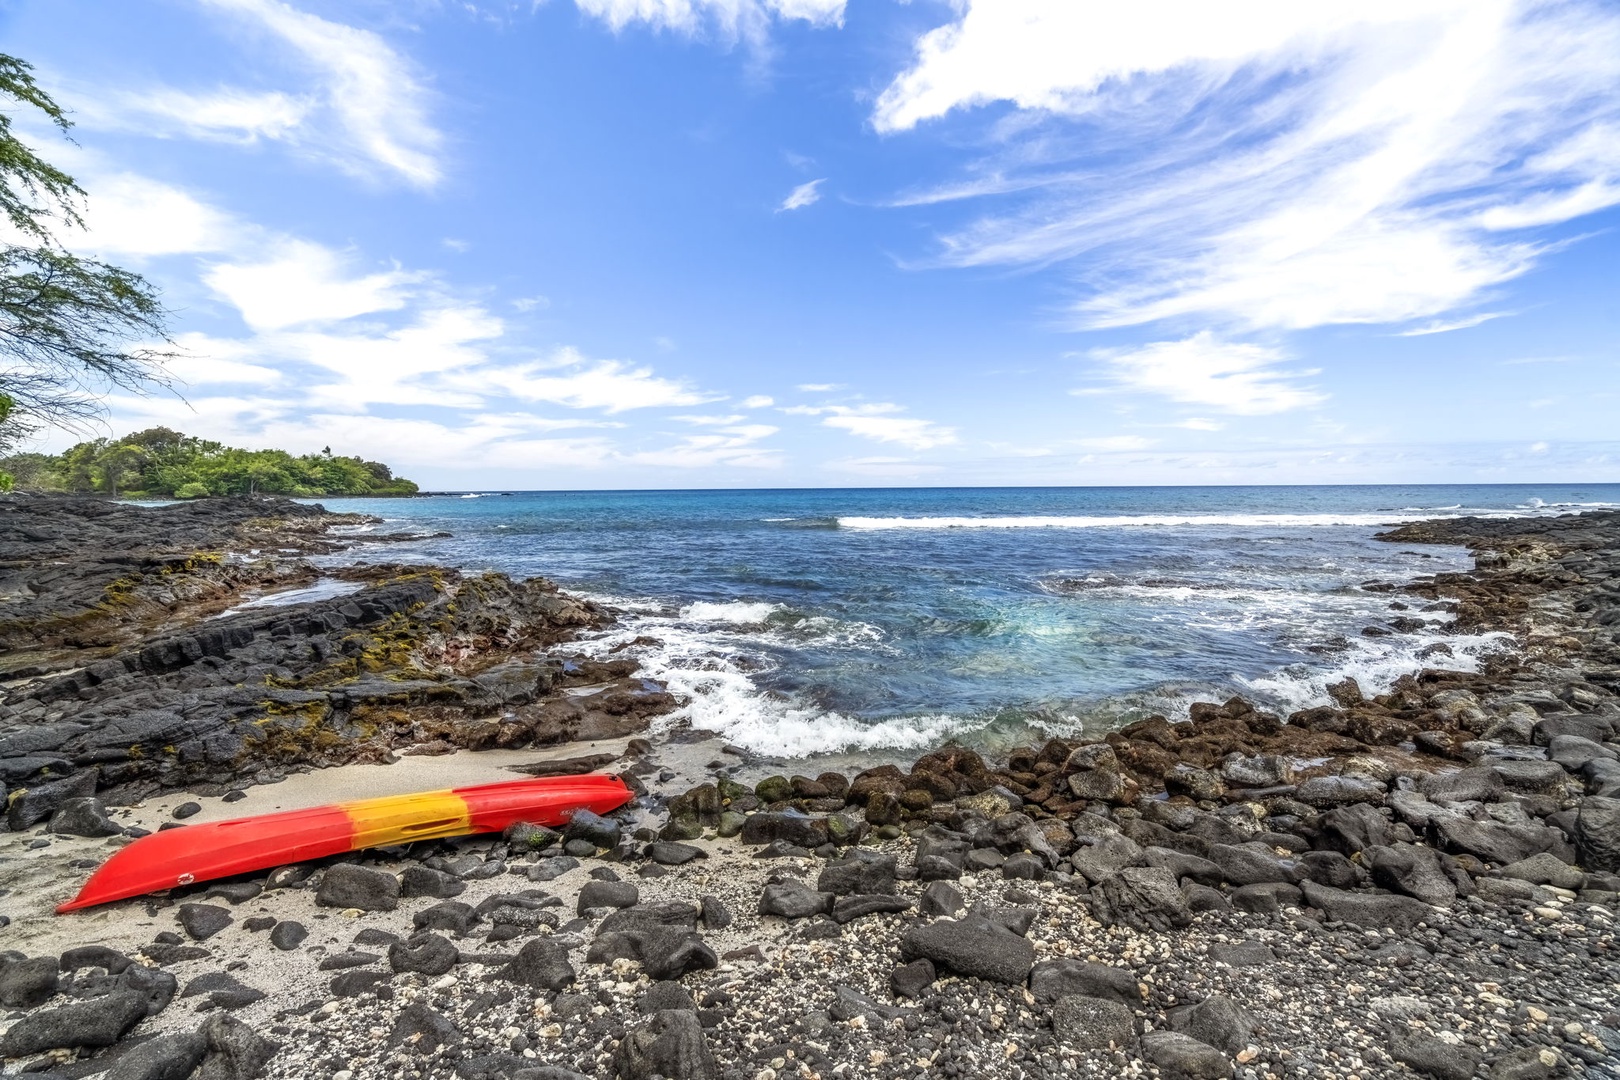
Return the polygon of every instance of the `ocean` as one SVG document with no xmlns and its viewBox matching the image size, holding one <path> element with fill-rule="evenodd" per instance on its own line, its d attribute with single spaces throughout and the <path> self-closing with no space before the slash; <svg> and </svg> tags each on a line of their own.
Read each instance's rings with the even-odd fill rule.
<svg viewBox="0 0 1620 1080">
<path fill-rule="evenodd" d="M 452 536 L 366 548 L 333 559 L 418 562 L 547 578 L 623 612 L 619 625 L 567 648 L 593 655 L 631 656 L 690 703 L 662 722 L 712 730 L 750 751 L 778 757 L 925 749 L 950 737 L 993 751 L 1050 734 L 1098 733 L 1150 714 L 1185 715 L 1189 703 L 1241 694 L 1284 712 L 1326 702 L 1326 685 L 1349 675 L 1374 692 L 1420 664 L 1471 670 L 1491 651 L 1512 646 L 1503 635 L 1453 635 L 1446 612 L 1408 608 L 1381 587 L 1473 565 L 1462 549 L 1389 544 L 1372 538 L 1390 524 L 1439 516 L 1548 514 L 1620 505 L 1620 485 L 1406 486 L 740 490 L 475 493 L 407 499 L 323 499 L 333 509 L 371 513 L 386 521 L 376 531 L 450 532 Z"/>
</svg>

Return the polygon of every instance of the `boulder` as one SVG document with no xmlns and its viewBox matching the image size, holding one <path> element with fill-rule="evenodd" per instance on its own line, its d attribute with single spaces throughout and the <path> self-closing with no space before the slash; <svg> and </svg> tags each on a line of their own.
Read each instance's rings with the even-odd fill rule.
<svg viewBox="0 0 1620 1080">
<path fill-rule="evenodd" d="M 791 879 L 767 885 L 763 890 L 759 906 L 759 913 L 763 915 L 774 915 L 792 919 L 805 918 L 818 914 L 825 914 L 831 910 L 835 898 L 833 893 L 813 890 L 799 881 Z"/>
<path fill-rule="evenodd" d="M 51 816 L 48 825 L 49 832 L 84 837 L 103 837 L 115 835 L 123 831 L 121 827 L 112 821 L 100 800 L 92 797 L 65 799 Z"/>
<path fill-rule="evenodd" d="M 1257 1025 L 1253 1016 L 1233 999 L 1222 994 L 1212 994 L 1197 1004 L 1181 1009 L 1172 1010 L 1169 1018 L 1171 1029 L 1233 1055 L 1237 1054 L 1249 1044 Z"/>
<path fill-rule="evenodd" d="M 421 932 L 402 942 L 397 942 L 389 946 L 388 957 L 391 969 L 397 973 L 413 972 L 432 977 L 440 976 L 450 971 L 460 959 L 458 949 L 446 938 L 433 932 Z"/>
<path fill-rule="evenodd" d="M 1387 894 L 1350 892 L 1306 882 L 1301 886 L 1306 902 L 1322 911 L 1329 919 L 1349 923 L 1369 929 L 1390 928 L 1402 933 L 1408 932 L 1420 923 L 1437 917 L 1437 910 L 1414 898 Z"/>
<path fill-rule="evenodd" d="M 932 962 L 926 959 L 918 959 L 899 966 L 891 973 L 890 982 L 891 991 L 898 997 L 919 998 L 930 988 L 936 979 L 936 970 Z"/>
<path fill-rule="evenodd" d="M 1123 925 L 1137 930 L 1162 932 L 1190 925 L 1192 914 L 1173 874 L 1161 867 L 1128 867 L 1097 882 L 1089 895 L 1093 915 L 1106 926 Z"/>
<path fill-rule="evenodd" d="M 256 1080 L 264 1074 L 265 1067 L 277 1049 L 275 1045 L 260 1036 L 247 1023 L 217 1012 L 205 1022 L 199 1031 L 208 1046 L 208 1053 L 191 1080 Z"/>
<path fill-rule="evenodd" d="M 719 1070 L 696 1014 L 683 1010 L 666 1010 L 658 1013 L 642 1026 L 629 1032 L 620 1042 L 613 1055 L 613 1074 L 616 1080 L 652 1080 L 655 1076 L 670 1080 L 717 1080 Z"/>
<path fill-rule="evenodd" d="M 1586 870 L 1611 873 L 1620 872 L 1620 798 L 1600 797 L 1595 796 L 1581 799 L 1575 823 L 1575 840 L 1581 863 Z"/>
<path fill-rule="evenodd" d="M 0 1004 L 8 1008 L 34 1008 L 56 995 L 59 981 L 57 957 L 39 956 L 25 959 L 0 958 Z"/>
<path fill-rule="evenodd" d="M 1160 1075 L 1177 1080 L 1224 1080 L 1232 1075 L 1232 1064 L 1221 1051 L 1182 1033 L 1171 1031 L 1156 1031 L 1143 1036 L 1141 1043 L 1141 1054 L 1160 1071 Z"/>
<path fill-rule="evenodd" d="M 0 1057 L 8 1058 L 21 1057 L 56 1048 L 101 1047 L 112 1045 L 148 1015 L 147 998 L 137 991 L 117 991 L 99 997 L 46 1009 L 38 1009 L 17 1020 L 0 1038 Z"/>
<path fill-rule="evenodd" d="M 458 1044 L 462 1038 L 461 1033 L 449 1019 L 419 1000 L 408 1005 L 400 1012 L 387 1037 L 389 1047 L 402 1047 L 419 1055 L 428 1056 L 442 1048 Z"/>
<path fill-rule="evenodd" d="M 1054 1038 L 1061 1045 L 1080 1050 L 1105 1050 L 1112 1047 L 1122 1049 L 1132 1047 L 1136 1040 L 1136 1024 L 1132 1011 L 1117 1001 L 1080 995 L 1068 995 L 1058 999 L 1052 1009 L 1052 1023 Z"/>
<path fill-rule="evenodd" d="M 1139 1006 L 1142 1000 L 1141 987 L 1134 972 L 1101 964 L 1084 962 L 1069 957 L 1040 961 L 1031 970 L 1028 989 L 1039 1000 L 1054 1000 L 1073 995 L 1110 1000 L 1131 1007 Z"/>
<path fill-rule="evenodd" d="M 106 1073 L 104 1080 L 187 1080 L 202 1061 L 208 1049 L 206 1040 L 198 1033 L 177 1033 L 156 1037 L 123 1053 Z"/>
<path fill-rule="evenodd" d="M 563 947 L 546 938 L 537 938 L 526 943 L 513 960 L 497 972 L 497 977 L 538 990 L 561 990 L 575 982 L 575 972 Z"/>
<path fill-rule="evenodd" d="M 980 915 L 970 914 L 958 920 L 943 919 L 910 927 L 900 943 L 904 960 L 928 959 L 940 970 L 963 976 L 980 978 L 1012 985 L 1022 985 L 1028 977 L 1034 961 L 1034 946 L 1023 937 L 1004 926 Z"/>
<path fill-rule="evenodd" d="M 368 911 L 391 911 L 397 909 L 401 883 L 392 875 L 350 863 L 340 863 L 327 868 L 316 895 L 316 903 L 323 906 L 345 909 L 353 908 Z"/>
</svg>

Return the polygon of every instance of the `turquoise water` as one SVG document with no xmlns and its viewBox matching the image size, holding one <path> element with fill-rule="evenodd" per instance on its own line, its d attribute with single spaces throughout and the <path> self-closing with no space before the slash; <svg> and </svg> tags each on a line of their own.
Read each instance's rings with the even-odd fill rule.
<svg viewBox="0 0 1620 1080">
<path fill-rule="evenodd" d="M 1190 701 L 1241 692 L 1287 710 L 1323 701 L 1327 683 L 1349 674 L 1376 689 L 1417 664 L 1418 650 L 1442 642 L 1453 651 L 1428 663 L 1467 669 L 1503 639 L 1448 634 L 1443 612 L 1391 611 L 1391 595 L 1362 587 L 1472 565 L 1459 548 L 1412 548 L 1371 539 L 1389 523 L 1465 513 L 1528 515 L 1620 504 L 1620 485 L 801 490 L 518 493 L 402 500 L 327 500 L 336 509 L 365 511 L 387 519 L 379 531 L 448 531 L 452 537 L 365 549 L 361 557 L 540 575 L 623 610 L 620 626 L 582 643 L 587 652 L 633 656 L 691 700 L 674 722 L 716 730 L 749 749 L 783 755 L 923 746 L 950 736 L 995 747 L 1037 732 L 1099 731 L 1151 712 L 1183 712 Z M 1396 617 L 1423 619 L 1424 629 L 1368 638 L 1361 630 Z"/>
</svg>

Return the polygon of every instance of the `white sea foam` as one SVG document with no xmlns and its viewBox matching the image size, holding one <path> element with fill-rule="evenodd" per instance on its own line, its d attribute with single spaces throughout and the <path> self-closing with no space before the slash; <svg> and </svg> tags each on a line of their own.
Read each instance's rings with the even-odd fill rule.
<svg viewBox="0 0 1620 1080">
<path fill-rule="evenodd" d="M 839 527 L 861 531 L 896 529 L 1135 528 L 1202 526 L 1276 528 L 1386 525 L 1421 520 L 1433 514 L 1240 514 L 1216 515 L 1016 516 L 974 517 L 839 517 Z"/>
<path fill-rule="evenodd" d="M 765 602 L 734 601 L 721 603 L 709 602 L 694 602 L 681 610 L 681 617 L 688 621 L 719 623 L 742 626 L 761 625 L 774 614 L 783 610 L 782 605 Z"/>
<path fill-rule="evenodd" d="M 1340 663 L 1325 668 L 1302 664 L 1291 665 L 1264 676 L 1235 679 L 1237 684 L 1260 698 L 1267 699 L 1285 712 L 1329 703 L 1328 686 L 1349 677 L 1354 678 L 1366 694 L 1386 693 L 1398 678 L 1427 666 L 1456 671 L 1475 672 L 1485 656 L 1513 648 L 1514 640 L 1510 634 L 1497 632 L 1484 634 L 1442 636 L 1429 634 L 1354 640 L 1347 656 Z M 1452 655 L 1436 655 L 1425 659 L 1418 655 L 1424 648 L 1442 642 L 1452 649 Z"/>
</svg>

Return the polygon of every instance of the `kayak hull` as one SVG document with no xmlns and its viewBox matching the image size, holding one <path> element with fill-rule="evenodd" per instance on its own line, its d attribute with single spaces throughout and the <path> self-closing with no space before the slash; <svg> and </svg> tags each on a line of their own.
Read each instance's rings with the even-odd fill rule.
<svg viewBox="0 0 1620 1080">
<path fill-rule="evenodd" d="M 565 824 L 581 808 L 604 814 L 627 803 L 632 794 L 617 776 L 587 775 L 538 778 L 363 800 L 164 830 L 140 838 L 120 849 L 91 875 L 77 896 L 56 908 L 58 914 L 176 887 L 374 847 L 503 830 L 517 822 L 553 826 Z"/>
</svg>

